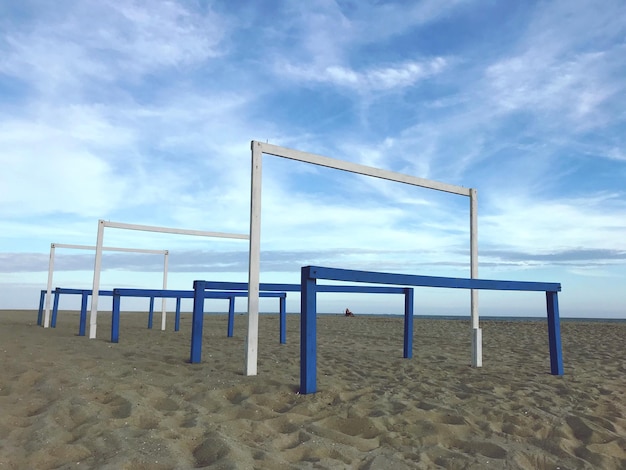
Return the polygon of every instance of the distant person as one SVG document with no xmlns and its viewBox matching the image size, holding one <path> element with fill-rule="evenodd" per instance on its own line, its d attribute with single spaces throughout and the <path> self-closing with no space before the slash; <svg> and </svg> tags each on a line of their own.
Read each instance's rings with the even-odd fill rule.
<svg viewBox="0 0 626 470">
<path fill-rule="evenodd" d="M 345 316 L 350 317 L 354 317 L 354 315 L 347 307 L 345 311 Z"/>
</svg>

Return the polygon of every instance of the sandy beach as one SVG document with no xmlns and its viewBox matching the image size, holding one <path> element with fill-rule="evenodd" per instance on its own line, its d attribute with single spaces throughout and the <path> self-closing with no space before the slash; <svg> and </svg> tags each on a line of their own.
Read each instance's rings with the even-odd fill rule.
<svg viewBox="0 0 626 470">
<path fill-rule="evenodd" d="M 259 375 L 251 378 L 243 375 L 247 316 L 236 315 L 234 338 L 227 338 L 227 315 L 206 315 L 202 364 L 189 364 L 191 314 L 183 314 L 180 332 L 173 332 L 173 314 L 166 331 L 147 330 L 147 314 L 122 314 L 119 344 L 110 343 L 110 313 L 100 312 L 97 340 L 78 337 L 78 312 L 61 311 L 55 330 L 36 326 L 36 311 L 0 311 L 0 469 L 346 469 L 626 469 L 626 323 L 562 322 L 564 377 L 550 376 L 546 322 L 483 322 L 484 368 L 470 368 L 470 329 L 468 321 L 415 319 L 414 358 L 402 359 L 402 318 L 328 315 L 318 317 L 318 393 L 299 395 L 299 316 L 288 315 L 287 344 L 279 344 L 279 317 L 267 314 L 260 317 Z"/>
</svg>

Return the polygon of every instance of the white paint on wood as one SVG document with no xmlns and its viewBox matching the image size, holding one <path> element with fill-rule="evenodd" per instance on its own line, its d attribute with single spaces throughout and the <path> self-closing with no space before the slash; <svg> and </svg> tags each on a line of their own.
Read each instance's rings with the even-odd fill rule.
<svg viewBox="0 0 626 470">
<path fill-rule="evenodd" d="M 399 173 L 345 161 L 256 141 L 251 141 L 252 165 L 250 229 L 249 287 L 248 308 L 249 324 L 246 351 L 246 375 L 257 375 L 259 282 L 260 272 L 261 188 L 261 177 L 262 155 L 266 154 L 372 177 L 470 197 L 470 254 L 471 278 L 478 276 L 477 239 L 477 203 L 476 190 Z M 471 313 L 474 336 L 472 364 L 479 368 L 482 364 L 482 335 L 478 327 L 478 294 L 472 289 L 471 294 Z"/>
<path fill-rule="evenodd" d="M 53 280 L 54 267 L 55 249 L 59 248 L 85 250 L 96 251 L 96 246 L 72 244 L 52 243 L 51 245 L 49 265 L 45 308 L 44 321 L 44 327 L 47 328 L 50 326 L 50 311 L 51 295 Z M 163 254 L 167 256 L 167 250 L 159 250 L 135 248 L 109 247 L 102 247 L 103 251 L 127 252 L 149 254 Z M 164 276 L 166 277 L 168 273 L 164 272 Z"/>
<path fill-rule="evenodd" d="M 246 341 L 245 376 L 257 375 L 258 335 L 259 295 L 260 271 L 260 249 L 261 215 L 262 159 L 262 151 L 253 141 L 251 147 L 251 198 L 249 252 L 249 273 L 248 286 L 249 290 L 248 301 L 248 333 Z"/>
<path fill-rule="evenodd" d="M 169 252 L 166 252 L 164 256 L 163 286 L 163 290 L 167 290 L 167 282 L 168 264 Z M 161 328 L 161 330 L 164 331 L 166 330 L 166 299 L 164 296 L 162 299 Z"/>
<path fill-rule="evenodd" d="M 99 293 L 100 278 L 102 259 L 102 253 L 104 230 L 105 225 L 103 220 L 99 220 L 98 223 L 96 250 L 94 266 L 94 273 L 91 299 L 90 320 L 90 324 L 89 339 L 96 339 L 97 323 L 97 312 Z"/>
<path fill-rule="evenodd" d="M 102 252 L 102 246 L 105 227 L 130 230 L 197 236 L 216 238 L 245 239 L 249 239 L 248 234 L 237 234 L 176 228 L 125 223 L 99 220 L 98 225 L 98 232 L 96 248 L 96 256 L 94 268 L 94 277 L 90 315 L 90 330 L 89 339 L 96 339 L 98 294 L 100 285 L 100 279 Z M 162 320 L 162 328 L 164 328 L 165 320 L 165 313 L 163 309 Z M 162 304 L 164 309 L 165 299 Z"/>
<path fill-rule="evenodd" d="M 350 162 L 277 146 L 270 144 L 253 141 L 253 144 L 260 148 L 261 152 L 272 155 L 331 168 L 393 181 L 436 190 L 466 196 L 470 196 L 470 189 L 463 187 L 435 181 L 425 179 L 413 176 Z"/>
<path fill-rule="evenodd" d="M 476 189 L 471 189 L 470 194 L 470 250 L 471 278 L 478 278 L 478 237 L 477 216 L 478 212 L 477 203 L 477 193 Z M 479 328 L 478 291 L 473 289 L 471 292 L 471 321 L 473 333 L 472 350 L 472 367 L 482 367 L 482 333 Z"/>
<path fill-rule="evenodd" d="M 55 244 L 51 244 L 49 259 L 49 264 L 48 277 L 46 298 L 44 320 L 43 328 L 49 328 L 50 324 L 50 311 L 51 295 L 53 274 L 54 266 L 55 248 Z"/>
</svg>

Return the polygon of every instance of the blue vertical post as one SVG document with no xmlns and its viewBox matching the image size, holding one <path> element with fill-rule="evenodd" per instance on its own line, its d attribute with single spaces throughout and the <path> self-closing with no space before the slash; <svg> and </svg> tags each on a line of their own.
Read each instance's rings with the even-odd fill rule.
<svg viewBox="0 0 626 470">
<path fill-rule="evenodd" d="M 562 349 L 561 345 L 560 324 L 558 302 L 558 296 L 557 292 L 546 292 L 548 326 L 551 374 L 554 375 L 563 375 Z"/>
<path fill-rule="evenodd" d="M 60 292 L 59 294 L 58 289 L 56 289 L 54 293 L 53 311 L 52 311 L 50 327 L 55 328 L 56 326 L 57 317 L 58 311 L 58 307 L 60 296 Z"/>
<path fill-rule="evenodd" d="M 310 267 L 303 267 L 301 270 L 301 354 L 300 377 L 300 394 L 316 393 L 316 284 L 316 279 L 310 277 Z"/>
<path fill-rule="evenodd" d="M 181 297 L 177 297 L 176 300 L 176 304 L 175 323 L 175 331 L 179 331 L 180 327 L 180 315 L 181 301 Z"/>
<path fill-rule="evenodd" d="M 38 327 L 43 325 L 43 312 L 46 294 L 48 292 L 45 290 L 41 290 L 40 296 L 39 307 L 37 322 Z"/>
<path fill-rule="evenodd" d="M 286 295 L 279 297 L 279 305 L 280 327 L 280 344 L 286 344 Z"/>
<path fill-rule="evenodd" d="M 118 343 L 119 341 L 120 312 L 120 306 L 121 296 L 114 291 L 113 294 L 112 322 L 111 333 L 111 343 Z"/>
<path fill-rule="evenodd" d="M 193 285 L 194 289 L 193 315 L 192 322 L 191 350 L 190 359 L 190 363 L 197 363 L 201 362 L 201 356 L 203 329 L 204 303 L 204 297 L 206 281 L 195 280 Z"/>
<path fill-rule="evenodd" d="M 414 292 L 414 288 L 405 288 L 404 291 L 405 300 L 404 305 L 405 305 L 404 316 L 404 335 L 403 358 L 412 358 L 413 346 L 414 320 L 413 316 Z"/>
<path fill-rule="evenodd" d="M 154 298 L 152 295 L 150 298 L 149 314 L 148 321 L 148 329 L 152 329 L 153 325 L 154 307 Z"/>
<path fill-rule="evenodd" d="M 83 290 L 81 297 L 81 309 L 80 316 L 79 331 L 78 336 L 85 336 L 86 323 L 87 313 L 87 305 L 88 301 L 89 291 Z"/>
<path fill-rule="evenodd" d="M 234 325 L 235 303 L 235 296 L 233 296 L 229 298 L 228 324 L 227 331 L 227 337 L 233 337 L 234 329 Z"/>
</svg>

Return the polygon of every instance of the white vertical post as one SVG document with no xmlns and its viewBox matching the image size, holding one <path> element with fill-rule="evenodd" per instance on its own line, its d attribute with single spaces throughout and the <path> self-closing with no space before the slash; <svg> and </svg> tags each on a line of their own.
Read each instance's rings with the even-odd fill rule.
<svg viewBox="0 0 626 470">
<path fill-rule="evenodd" d="M 96 249 L 94 268 L 94 274 L 91 300 L 90 321 L 89 339 L 96 339 L 97 320 L 98 296 L 100 284 L 100 278 L 102 259 L 104 228 L 104 220 L 98 220 L 98 227 Z"/>
<path fill-rule="evenodd" d="M 44 321 L 43 328 L 49 328 L 50 324 L 50 314 L 51 292 L 52 286 L 54 265 L 55 249 L 55 245 L 53 242 L 51 245 L 49 260 L 49 264 L 48 277 L 46 299 Z"/>
<path fill-rule="evenodd" d="M 251 167 L 251 198 L 250 221 L 249 252 L 248 303 L 248 319 L 249 323 L 246 344 L 246 353 L 245 376 L 257 375 L 258 336 L 259 294 L 260 272 L 260 249 L 261 213 L 262 150 L 256 141 L 251 141 L 252 158 Z"/>
<path fill-rule="evenodd" d="M 471 289 L 471 312 L 472 334 L 472 367 L 482 367 L 482 332 L 479 325 L 478 298 L 478 290 Z M 470 189 L 470 245 L 471 279 L 478 278 L 478 244 L 477 221 L 477 193 L 476 189 Z"/>
<path fill-rule="evenodd" d="M 163 290 L 167 289 L 168 264 L 168 257 L 169 253 L 167 250 L 164 255 L 164 260 L 163 283 Z M 166 328 L 166 298 L 163 296 L 162 301 L 161 329 L 163 332 Z"/>
</svg>

